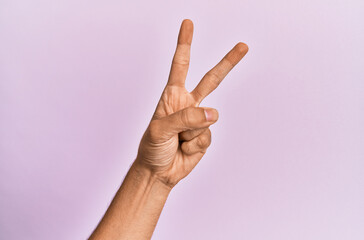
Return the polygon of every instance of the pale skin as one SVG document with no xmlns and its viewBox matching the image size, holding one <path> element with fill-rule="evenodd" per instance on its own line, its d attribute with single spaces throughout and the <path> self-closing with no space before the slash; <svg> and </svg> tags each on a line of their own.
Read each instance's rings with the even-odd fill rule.
<svg viewBox="0 0 364 240">
<path fill-rule="evenodd" d="M 150 122 L 141 140 L 136 158 L 129 170 L 121 186 L 105 214 L 89 239 L 94 240 L 102 239 L 106 240 L 113 239 L 124 240 L 129 239 L 138 240 L 151 239 L 156 225 L 167 198 L 174 186 L 191 172 L 204 155 L 211 142 L 211 133 L 209 126 L 215 123 L 218 119 L 217 109 L 199 106 L 202 100 L 218 87 L 221 82 L 232 69 L 245 55 L 248 51 L 247 45 L 241 42 L 237 43 L 216 66 L 206 73 L 197 86 L 190 93 L 186 90 L 185 85 L 190 59 L 190 51 L 193 33 L 193 22 L 187 18 L 182 22 L 179 33 L 176 50 L 173 59 L 167 84 L 164 89 Z"/>
</svg>

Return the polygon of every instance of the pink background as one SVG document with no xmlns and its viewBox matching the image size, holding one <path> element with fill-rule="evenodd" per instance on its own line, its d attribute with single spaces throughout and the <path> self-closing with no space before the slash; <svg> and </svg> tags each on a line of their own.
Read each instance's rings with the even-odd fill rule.
<svg viewBox="0 0 364 240">
<path fill-rule="evenodd" d="M 0 7 L 0 239 L 86 239 L 104 213 L 136 155 L 139 142 L 153 112 L 167 79 L 181 20 L 191 18 L 195 27 L 187 89 L 191 91 L 205 73 L 219 61 L 224 54 L 240 41 L 247 43 L 251 50 L 215 91 L 202 104 L 219 110 L 220 120 L 212 128 L 212 143 L 208 152 L 189 177 L 181 181 L 171 193 L 154 234 L 154 239 L 175 240 L 189 239 L 314 240 L 364 239 L 364 33 L 364 2 L 360 0 L 339 0 L 291 1 L 287 0 L 205 1 L 95 1 L 65 0 L 61 1 L 37 0 L 30 1 L 2 0 Z"/>
</svg>

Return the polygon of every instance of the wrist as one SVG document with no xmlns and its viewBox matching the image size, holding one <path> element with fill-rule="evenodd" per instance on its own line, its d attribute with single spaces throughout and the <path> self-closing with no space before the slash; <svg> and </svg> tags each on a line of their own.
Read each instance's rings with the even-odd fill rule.
<svg viewBox="0 0 364 240">
<path fill-rule="evenodd" d="M 168 193 L 172 190 L 173 186 L 172 184 L 169 184 L 165 181 L 152 169 L 141 161 L 140 162 L 137 158 L 133 163 L 130 169 L 130 170 L 133 174 L 138 182 L 142 182 L 147 185 L 153 185 L 154 187 L 159 189 L 165 193 L 170 194 Z"/>
</svg>

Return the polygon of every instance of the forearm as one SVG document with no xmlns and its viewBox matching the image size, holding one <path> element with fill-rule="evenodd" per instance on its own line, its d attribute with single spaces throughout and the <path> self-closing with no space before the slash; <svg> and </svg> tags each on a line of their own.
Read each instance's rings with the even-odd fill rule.
<svg viewBox="0 0 364 240">
<path fill-rule="evenodd" d="M 103 218 L 90 238 L 91 240 L 102 239 L 150 239 L 152 235 L 164 205 L 171 189 L 157 179 L 155 175 L 147 168 L 134 162 L 127 174 L 121 186 L 115 196 Z"/>
</svg>

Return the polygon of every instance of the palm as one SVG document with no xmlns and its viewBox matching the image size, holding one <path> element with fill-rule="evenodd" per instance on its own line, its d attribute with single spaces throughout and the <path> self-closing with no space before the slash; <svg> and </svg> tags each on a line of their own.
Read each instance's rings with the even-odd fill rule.
<svg viewBox="0 0 364 240">
<path fill-rule="evenodd" d="M 187 107 L 198 107 L 202 100 L 216 88 L 232 68 L 238 63 L 248 50 L 247 46 L 243 43 L 239 43 L 212 69 L 206 74 L 192 92 L 188 92 L 185 87 L 185 82 L 188 70 L 190 57 L 190 50 L 193 32 L 193 23 L 189 20 L 184 20 L 180 29 L 176 51 L 173 59 L 170 73 L 167 84 L 162 94 L 152 118 L 152 122 L 163 118 Z M 160 172 L 169 182 L 177 182 L 188 174 L 195 166 L 203 156 L 205 151 L 198 151 L 191 154 L 186 154 L 181 147 L 181 140 L 187 140 L 180 137 L 187 132 L 182 132 L 171 137 L 165 138 L 161 136 L 157 141 L 144 136 L 141 144 L 146 153 L 144 158 L 148 158 L 147 162 Z M 207 129 L 197 129 L 198 134 Z"/>
<path fill-rule="evenodd" d="M 198 106 L 197 100 L 193 98 L 193 96 L 184 88 L 186 87 L 174 86 L 167 86 L 164 90 L 160 100 L 157 106 L 154 117 L 159 118 L 164 117 L 182 109 L 191 106 Z"/>
<path fill-rule="evenodd" d="M 193 106 L 195 107 L 200 104 L 194 99 L 193 95 L 186 90 L 185 87 L 177 86 L 169 86 L 167 85 L 163 92 L 154 114 L 153 119 L 158 119 L 164 117 L 180 110 L 187 107 Z M 180 146 L 180 139 L 178 135 L 165 142 L 166 147 L 175 153 L 168 159 L 163 159 L 162 161 L 168 164 L 169 168 L 167 172 L 167 175 L 176 177 L 176 179 L 181 179 L 187 175 L 194 167 L 202 157 L 205 154 L 202 152 L 191 155 L 188 155 L 183 152 Z"/>
</svg>

